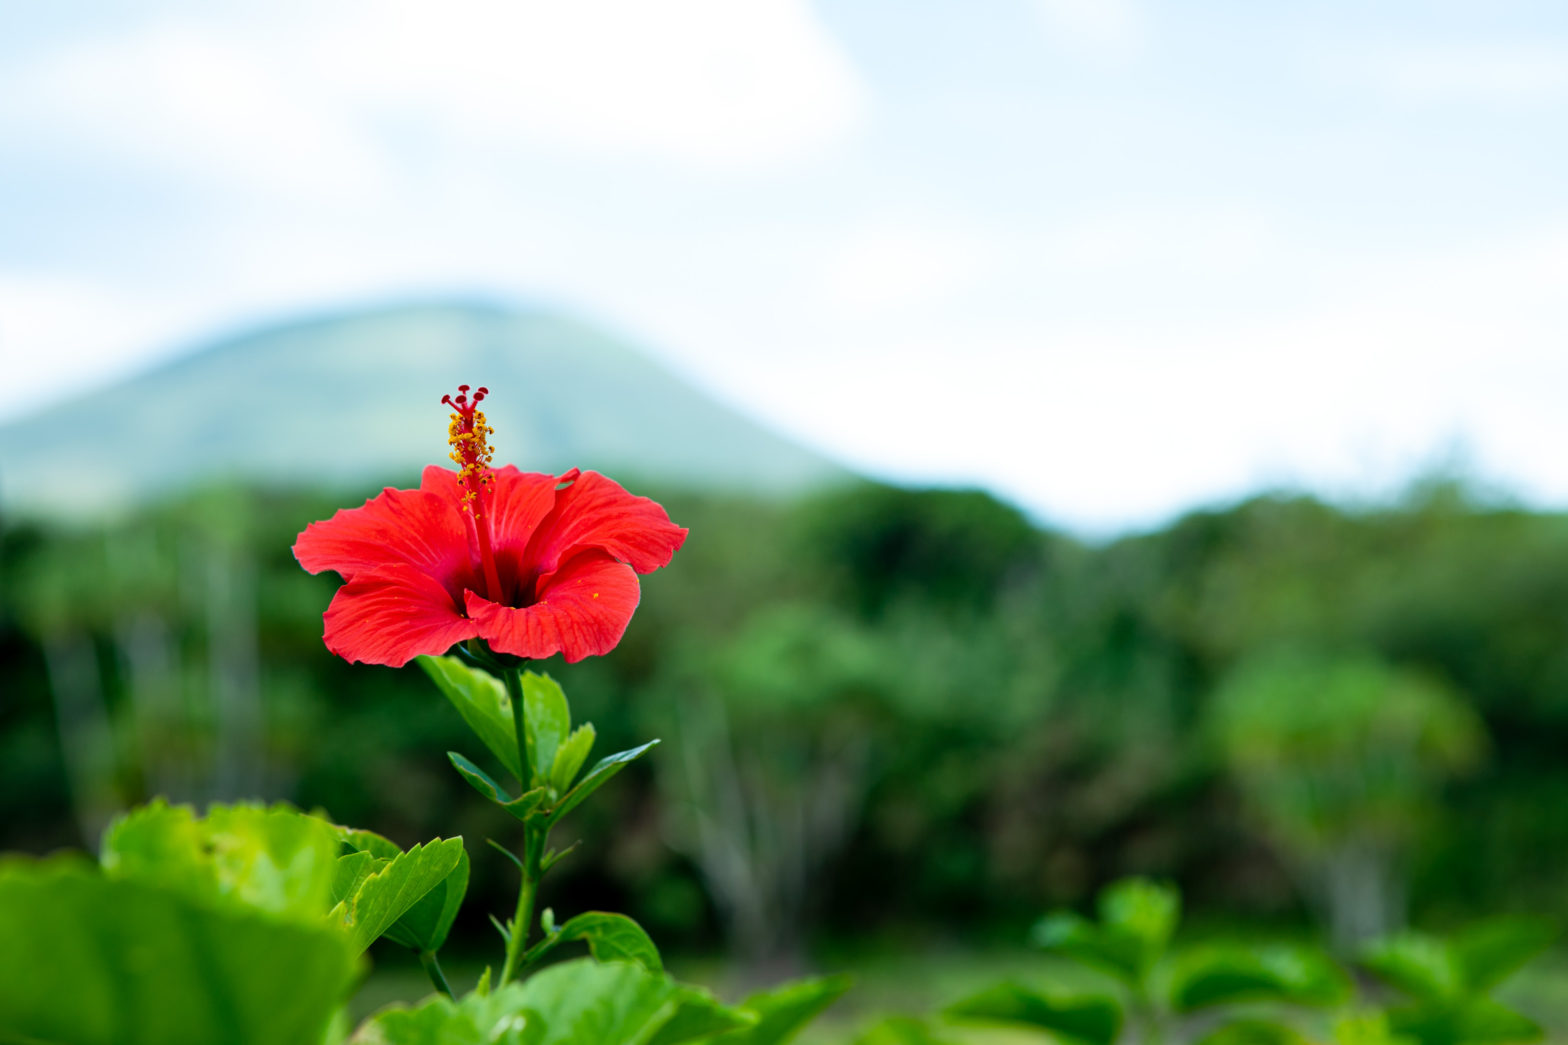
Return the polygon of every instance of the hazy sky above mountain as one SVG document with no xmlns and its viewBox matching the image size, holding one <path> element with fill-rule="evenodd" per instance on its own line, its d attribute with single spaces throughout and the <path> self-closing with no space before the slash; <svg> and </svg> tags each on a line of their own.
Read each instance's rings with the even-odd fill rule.
<svg viewBox="0 0 1568 1045">
<path fill-rule="evenodd" d="M 702 0 L 207 2 L 8 4 L 0 22 L 0 419 L 111 381 L 208 338 L 300 311 L 453 292 L 564 305 L 619 329 L 704 387 L 857 468 L 899 479 L 981 483 L 1069 526 L 1119 529 L 1271 484 L 1367 493 L 1452 457 L 1541 503 L 1568 503 L 1568 7 L 1557 1 L 1329 0 L 1308 5 L 1138 0 L 1009 0 L 964 4 Z"/>
</svg>

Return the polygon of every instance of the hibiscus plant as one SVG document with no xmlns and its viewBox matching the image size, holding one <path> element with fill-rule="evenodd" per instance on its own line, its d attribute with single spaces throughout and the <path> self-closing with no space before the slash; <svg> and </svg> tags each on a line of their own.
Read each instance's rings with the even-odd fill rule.
<svg viewBox="0 0 1568 1045">
<path fill-rule="evenodd" d="M 478 406 L 489 392 L 462 386 L 450 405 L 449 439 L 457 471 L 430 466 L 415 490 L 391 490 L 306 528 L 293 548 L 305 570 L 338 572 L 344 581 L 324 615 L 326 648 L 350 661 L 401 667 L 416 658 L 514 788 L 465 754 L 448 753 L 453 766 L 477 792 L 518 820 L 519 848 L 490 841 L 517 868 L 520 893 L 512 916 L 494 920 L 504 942 L 500 957 L 464 995 L 455 993 L 438 958 L 466 895 L 471 855 L 462 838 L 436 838 L 405 849 L 386 837 L 281 805 L 213 805 L 203 813 L 158 801 L 123 814 L 107 829 L 96 863 L 76 855 L 0 860 L 0 1043 L 67 1045 L 279 1045 L 356 1042 L 372 1045 L 614 1045 L 618 1043 L 765 1045 L 784 1041 L 848 987 L 842 978 L 804 980 L 730 1006 L 665 974 L 657 947 L 633 919 L 617 913 L 586 911 L 560 921 L 535 909 L 541 877 L 568 852 L 550 848 L 551 829 L 655 741 L 587 763 L 596 737 L 592 724 L 574 725 L 561 685 L 527 665 L 560 654 L 568 664 L 615 648 L 639 601 L 638 575 L 665 566 L 687 536 L 658 505 L 591 471 L 551 475 L 491 467 L 490 428 Z M 380 938 L 414 951 L 435 989 L 419 1006 L 391 1005 L 351 1030 L 345 1004 L 366 970 L 364 952 Z M 591 956 L 542 966 L 569 943 L 585 944 Z"/>
</svg>

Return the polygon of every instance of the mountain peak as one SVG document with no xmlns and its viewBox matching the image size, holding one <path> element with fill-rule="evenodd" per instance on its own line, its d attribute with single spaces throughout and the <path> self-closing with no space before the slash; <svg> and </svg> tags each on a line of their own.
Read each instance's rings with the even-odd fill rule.
<svg viewBox="0 0 1568 1045">
<path fill-rule="evenodd" d="M 324 486 L 346 486 L 399 478 L 412 486 L 423 464 L 446 464 L 444 395 L 464 383 L 490 387 L 487 407 L 499 461 L 535 471 L 561 472 L 573 466 L 691 486 L 785 493 L 844 477 L 842 468 L 712 400 L 646 356 L 600 329 L 553 311 L 478 302 L 444 302 L 403 305 L 313 317 L 223 339 L 123 383 L 0 426 L 0 501 L 7 509 L 83 514 L 124 506 L 218 478 Z"/>
</svg>

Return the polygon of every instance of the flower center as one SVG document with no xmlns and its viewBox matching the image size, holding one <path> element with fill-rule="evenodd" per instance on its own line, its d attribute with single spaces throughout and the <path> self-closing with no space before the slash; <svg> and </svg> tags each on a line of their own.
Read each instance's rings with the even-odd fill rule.
<svg viewBox="0 0 1568 1045">
<path fill-rule="evenodd" d="M 480 553 L 481 565 L 487 590 L 486 597 L 495 602 L 501 602 L 504 596 L 492 549 L 488 505 L 493 476 L 490 467 L 493 451 L 486 438 L 494 432 L 477 406 L 490 392 L 481 386 L 469 397 L 470 385 L 459 385 L 457 397 L 443 396 L 442 403 L 452 408 L 448 432 L 451 458 L 459 467 L 458 483 L 463 489 L 462 504 L 472 518 Z"/>
</svg>

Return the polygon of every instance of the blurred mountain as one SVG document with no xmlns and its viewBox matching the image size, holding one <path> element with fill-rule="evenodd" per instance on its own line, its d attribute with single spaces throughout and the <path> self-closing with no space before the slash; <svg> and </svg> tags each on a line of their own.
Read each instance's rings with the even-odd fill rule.
<svg viewBox="0 0 1568 1045">
<path fill-rule="evenodd" d="M 413 486 L 424 463 L 446 464 L 446 409 L 439 400 L 462 382 L 491 388 L 484 408 L 495 431 L 496 462 L 556 473 L 573 466 L 602 470 L 617 477 L 785 494 L 847 476 L 841 467 L 717 403 L 621 340 L 562 314 L 541 310 L 455 303 L 402 306 L 347 313 L 290 323 L 216 343 L 133 379 L 0 426 L 0 504 L 6 511 L 92 513 L 131 504 L 207 479 L 234 479 L 332 487 L 384 482 Z"/>
</svg>

